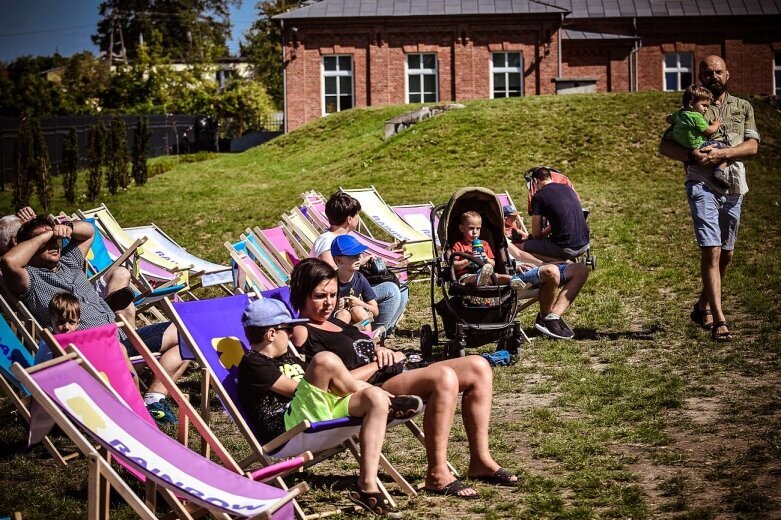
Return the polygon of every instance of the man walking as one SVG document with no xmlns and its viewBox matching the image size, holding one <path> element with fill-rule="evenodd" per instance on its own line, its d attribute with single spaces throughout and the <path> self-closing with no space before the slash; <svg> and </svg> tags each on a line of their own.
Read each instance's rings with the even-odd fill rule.
<svg viewBox="0 0 781 520">
<path fill-rule="evenodd" d="M 721 119 L 723 124 L 711 138 L 727 144 L 725 148 L 705 147 L 689 151 L 672 140 L 668 130 L 660 141 L 659 152 L 666 157 L 684 162 L 686 170 L 686 187 L 696 238 L 701 250 L 700 268 L 703 288 L 691 314 L 692 320 L 703 328 L 710 328 L 712 340 L 719 342 L 731 341 L 733 337 L 722 309 L 722 282 L 732 258 L 737 236 L 743 197 L 748 191 L 743 160 L 757 154 L 760 138 L 756 126 L 752 107 L 749 102 L 730 94 L 727 89 L 729 74 L 726 64 L 719 56 L 708 56 L 699 63 L 699 80 L 713 95 L 714 101 L 705 113 L 705 120 L 710 121 Z M 728 160 L 729 188 L 723 188 L 713 182 L 711 174 L 714 166 Z"/>
</svg>

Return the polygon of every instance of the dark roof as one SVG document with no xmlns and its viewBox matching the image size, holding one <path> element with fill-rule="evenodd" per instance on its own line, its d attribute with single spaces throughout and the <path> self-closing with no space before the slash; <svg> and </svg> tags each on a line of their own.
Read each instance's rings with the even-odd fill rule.
<svg viewBox="0 0 781 520">
<path fill-rule="evenodd" d="M 634 36 L 607 33 L 583 31 L 570 29 L 562 29 L 562 39 L 567 40 L 590 40 L 594 41 L 605 40 L 636 40 L 640 38 Z"/>
<path fill-rule="evenodd" d="M 566 9 L 571 12 L 570 18 L 602 18 L 625 17 L 667 17 L 690 16 L 727 16 L 750 15 L 781 15 L 781 0 L 545 0 L 550 3 Z"/>
<path fill-rule="evenodd" d="M 537 14 L 571 12 L 570 18 L 660 17 L 701 16 L 781 15 L 781 0 L 316 0 L 302 7 L 273 17 L 279 19 L 389 17 L 416 16 L 502 14 Z"/>
<path fill-rule="evenodd" d="M 566 9 L 554 6 L 550 2 L 538 0 L 320 0 L 276 16 L 275 19 L 341 18 L 364 17 L 385 17 L 463 15 L 492 15 L 565 13 Z"/>
</svg>

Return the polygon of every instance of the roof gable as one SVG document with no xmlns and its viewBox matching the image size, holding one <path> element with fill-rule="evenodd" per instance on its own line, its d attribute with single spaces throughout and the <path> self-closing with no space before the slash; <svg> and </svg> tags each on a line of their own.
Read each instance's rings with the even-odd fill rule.
<svg viewBox="0 0 781 520">
<path fill-rule="evenodd" d="M 321 0 L 312 2 L 297 9 L 275 16 L 274 19 L 347 18 L 377 17 L 440 16 L 463 15 L 488 15 L 565 13 L 567 9 L 537 0 Z"/>
</svg>

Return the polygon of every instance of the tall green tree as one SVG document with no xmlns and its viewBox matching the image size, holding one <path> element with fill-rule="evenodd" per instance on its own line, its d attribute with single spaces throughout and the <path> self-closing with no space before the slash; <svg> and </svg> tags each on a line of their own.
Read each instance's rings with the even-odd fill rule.
<svg viewBox="0 0 781 520">
<path fill-rule="evenodd" d="M 33 180 L 39 201 L 45 212 L 50 209 L 53 190 L 51 180 L 51 170 L 48 149 L 40 123 L 37 119 L 33 119 L 31 126 L 32 138 L 32 148 L 33 156 L 32 161 L 31 180 Z"/>
<path fill-rule="evenodd" d="M 75 128 L 71 128 L 63 144 L 61 167 L 62 178 L 65 200 L 72 205 L 76 199 L 76 187 L 79 163 L 79 154 L 77 132 Z"/>
<path fill-rule="evenodd" d="M 240 54 L 252 64 L 257 79 L 262 81 L 277 107 L 281 107 L 283 98 L 281 31 L 278 22 L 273 22 L 272 17 L 297 7 L 301 6 L 302 0 L 264 0 L 257 3 L 258 17 L 246 35 L 246 40 L 240 44 Z"/>
<path fill-rule="evenodd" d="M 126 126 L 121 117 L 116 117 L 111 121 L 107 152 L 107 168 L 106 172 L 107 182 L 107 188 L 112 195 L 116 194 L 120 188 L 126 189 L 129 183 L 128 170 L 129 163 L 127 149 Z"/>
<path fill-rule="evenodd" d="M 101 2 L 99 8 L 100 20 L 97 27 L 97 33 L 92 36 L 93 43 L 99 46 L 102 52 L 106 51 L 113 41 L 113 55 L 119 54 L 123 40 L 128 60 L 136 58 L 139 44 L 149 39 L 152 33 L 156 31 L 161 35 L 168 56 L 173 59 L 190 62 L 202 62 L 226 55 L 228 51 L 226 43 L 230 35 L 231 26 L 229 12 L 230 6 L 240 6 L 241 0 L 108 0 Z"/>
<path fill-rule="evenodd" d="M 132 159 L 132 176 L 137 186 L 141 186 L 145 184 L 148 178 L 148 170 L 147 157 L 148 149 L 151 138 L 151 131 L 147 117 L 139 117 L 134 132 L 134 139 Z"/>
<path fill-rule="evenodd" d="M 100 194 L 102 182 L 103 168 L 105 159 L 106 139 L 106 131 L 103 122 L 100 121 L 90 128 L 88 150 L 88 168 L 89 172 L 88 176 L 87 185 L 88 190 L 87 197 L 90 202 L 95 202 Z"/>
<path fill-rule="evenodd" d="M 27 119 L 23 119 L 17 130 L 15 166 L 13 201 L 14 206 L 16 210 L 29 205 L 32 192 L 32 187 L 31 174 L 34 167 L 33 139 L 31 122 Z"/>
</svg>

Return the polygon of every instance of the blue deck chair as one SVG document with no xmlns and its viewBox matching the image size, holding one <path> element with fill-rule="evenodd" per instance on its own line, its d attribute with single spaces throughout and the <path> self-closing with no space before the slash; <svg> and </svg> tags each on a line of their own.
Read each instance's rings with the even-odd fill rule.
<svg viewBox="0 0 781 520">
<path fill-rule="evenodd" d="M 305 451 L 313 452 L 315 463 L 348 448 L 358 460 L 358 448 L 354 439 L 359 433 L 361 422 L 360 418 L 346 418 L 315 423 L 305 421 L 266 444 L 261 445 L 250 428 L 238 398 L 238 365 L 247 348 L 241 340 L 244 336 L 241 315 L 250 300 L 246 294 L 207 300 L 172 303 L 167 301 L 163 302 L 163 310 L 179 331 L 180 347 L 185 351 L 190 351 L 202 368 L 201 382 L 202 414 L 209 418 L 209 389 L 213 390 L 249 444 L 253 453 L 239 463 L 243 467 L 255 462 L 266 465 L 271 463 L 271 458 L 295 456 Z M 382 466 L 407 495 L 416 495 L 416 491 L 383 456 L 380 461 Z M 391 504 L 396 505 L 382 483 L 377 482 Z M 391 421 L 389 427 L 399 423 L 410 424 L 411 420 Z"/>
</svg>

